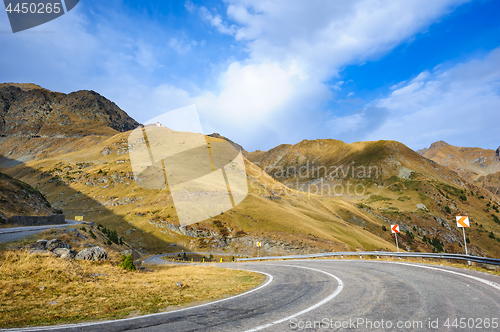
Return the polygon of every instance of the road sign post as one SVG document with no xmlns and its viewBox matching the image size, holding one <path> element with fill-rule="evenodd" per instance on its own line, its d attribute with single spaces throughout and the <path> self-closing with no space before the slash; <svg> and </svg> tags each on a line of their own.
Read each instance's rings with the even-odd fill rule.
<svg viewBox="0 0 500 332">
<path fill-rule="evenodd" d="M 457 226 L 457 227 L 462 228 L 463 232 L 465 249 L 465 255 L 468 255 L 467 242 L 465 231 L 465 227 L 466 228 L 470 227 L 470 223 L 469 218 L 468 216 L 456 216 Z M 472 262 L 468 261 L 468 265 L 471 265 L 471 263 Z"/>
<path fill-rule="evenodd" d="M 463 229 L 464 242 L 465 246 L 465 254 L 468 255 L 467 244 L 465 232 L 465 228 L 461 228 Z"/>
<path fill-rule="evenodd" d="M 464 240 L 466 255 L 468 255 L 467 248 L 467 244 L 465 232 L 465 228 L 471 227 L 470 226 L 469 216 L 456 216 L 457 226 L 458 227 L 463 229 Z"/>
<path fill-rule="evenodd" d="M 257 257 L 260 257 L 260 248 L 262 245 L 262 243 L 261 242 L 257 242 L 256 245 L 258 249 L 258 253 Z"/>
<path fill-rule="evenodd" d="M 399 225 L 391 225 L 391 232 L 395 234 L 396 243 L 397 247 L 397 251 L 399 254 L 399 248 L 397 235 L 400 231 L 399 229 Z"/>
</svg>

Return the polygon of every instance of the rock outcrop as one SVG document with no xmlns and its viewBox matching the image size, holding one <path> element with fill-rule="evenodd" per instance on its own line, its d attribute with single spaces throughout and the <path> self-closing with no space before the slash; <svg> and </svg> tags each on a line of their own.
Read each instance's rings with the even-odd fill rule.
<svg viewBox="0 0 500 332">
<path fill-rule="evenodd" d="M 97 261 L 106 260 L 107 258 L 107 253 L 105 249 L 101 247 L 97 247 L 87 248 L 82 250 L 76 254 L 75 259 L 78 260 L 84 260 Z"/>
<path fill-rule="evenodd" d="M 54 253 L 60 256 L 60 258 L 65 259 L 72 259 L 75 257 L 76 253 L 76 251 L 72 249 L 64 248 L 57 248 L 53 250 L 53 254 Z"/>
<path fill-rule="evenodd" d="M 93 91 L 82 90 L 68 94 L 54 92 L 35 86 L 29 89 L 22 89 L 18 84 L 0 83 L 0 137 L 29 137 L 33 138 L 42 137 L 81 137 L 89 135 L 112 135 L 118 132 L 124 132 L 136 128 L 139 124 L 130 117 L 115 104 L 104 97 Z"/>
<path fill-rule="evenodd" d="M 65 243 L 59 239 L 53 239 L 48 241 L 43 239 L 39 240 L 34 244 L 30 246 L 31 249 L 40 250 L 55 251 L 53 250 L 61 248 L 68 249 L 72 249 L 71 245 Z"/>
</svg>

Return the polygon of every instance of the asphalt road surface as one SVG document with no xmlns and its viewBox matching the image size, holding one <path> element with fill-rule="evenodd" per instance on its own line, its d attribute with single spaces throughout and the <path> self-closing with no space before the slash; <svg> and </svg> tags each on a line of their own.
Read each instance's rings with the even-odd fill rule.
<svg viewBox="0 0 500 332">
<path fill-rule="evenodd" d="M 15 227 L 9 228 L 0 228 L 0 243 L 15 241 L 24 238 L 51 228 L 60 228 L 75 225 L 81 224 L 81 222 L 77 222 L 73 220 L 66 220 L 66 224 L 35 226 Z"/>
<path fill-rule="evenodd" d="M 436 331 L 500 331 L 500 321 L 500 277 L 472 271 L 435 266 L 375 261 L 345 260 L 308 260 L 221 264 L 217 266 L 257 271 L 267 274 L 267 281 L 258 288 L 239 296 L 198 306 L 165 313 L 150 315 L 129 319 L 45 328 L 25 329 L 40 331 L 56 330 L 63 331 L 239 331 Z"/>
</svg>

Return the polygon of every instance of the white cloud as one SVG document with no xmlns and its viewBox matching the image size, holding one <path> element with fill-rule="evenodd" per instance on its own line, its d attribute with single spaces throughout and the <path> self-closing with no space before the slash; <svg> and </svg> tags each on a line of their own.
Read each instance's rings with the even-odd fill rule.
<svg viewBox="0 0 500 332">
<path fill-rule="evenodd" d="M 325 82 L 335 76 L 345 66 L 376 58 L 425 29 L 443 15 L 452 11 L 463 0 L 421 1 L 375 1 L 369 0 L 347 1 L 306 1 L 228 0 L 227 17 L 237 23 L 226 30 L 228 24 L 210 13 L 205 7 L 196 7 L 200 14 L 223 34 L 235 34 L 235 39 L 243 43 L 249 55 L 246 60 L 233 62 L 220 76 L 218 90 L 205 92 L 193 97 L 204 121 L 228 136 L 234 132 L 231 137 L 250 149 L 256 147 L 256 137 L 273 137 L 264 142 L 260 148 L 268 148 L 283 142 L 293 142 L 297 136 L 297 128 L 309 128 L 310 132 L 301 131 L 302 137 L 312 134 L 319 136 L 333 136 L 340 133 L 327 125 L 333 120 L 355 130 L 356 124 L 367 111 L 361 111 L 343 120 L 339 117 L 317 112 L 334 96 L 330 91 L 341 90 L 341 82 L 328 86 Z M 232 130 L 235 125 L 242 125 L 246 132 Z M 285 121 L 273 122 L 283 116 L 287 115 Z M 424 75 L 414 82 L 418 89 L 418 80 L 424 80 Z"/>
<path fill-rule="evenodd" d="M 65 92 L 81 89 L 93 89 L 114 101 L 139 122 L 171 110 L 195 103 L 200 113 L 206 131 L 217 131 L 240 143 L 249 150 L 270 148 L 281 143 L 293 143 L 305 138 L 329 137 L 338 138 L 352 137 L 361 130 L 366 133 L 377 128 L 366 126 L 366 119 L 380 126 L 390 106 L 396 110 L 397 94 L 408 97 L 432 85 L 432 78 L 437 78 L 435 72 L 425 74 L 409 83 L 402 82 L 394 87 L 393 104 L 385 106 L 376 105 L 345 116 L 329 113 L 326 106 L 346 84 L 331 81 L 343 67 L 375 59 L 425 29 L 439 18 L 453 10 L 463 0 L 403 1 L 381 1 L 367 0 L 343 1 L 227 0 L 227 20 L 215 10 L 185 2 L 186 9 L 206 22 L 222 35 L 234 36 L 236 50 L 243 47 L 248 57 L 235 60 L 225 53 L 216 63 L 208 63 L 205 71 L 217 78 L 213 86 L 197 80 L 196 73 L 183 76 L 172 74 L 167 79 L 154 74 L 156 69 L 170 68 L 178 63 L 165 61 L 164 53 L 191 54 L 197 44 L 188 37 L 185 32 L 165 33 L 163 27 L 150 24 L 146 17 L 138 18 L 129 17 L 118 10 L 100 12 L 111 16 L 95 15 L 91 23 L 83 10 L 83 4 L 62 17 L 33 30 L 56 31 L 56 34 L 27 34 L 5 35 L 1 38 L 8 52 L 0 52 L 1 72 L 15 78 L 19 81 L 38 82 L 55 91 L 62 86 Z M 416 105 L 423 97 L 407 101 Z M 214 47 L 209 38 L 204 48 Z M 0 28 L 9 29 L 0 20 Z M 207 87 L 202 91 L 198 85 Z"/>
<path fill-rule="evenodd" d="M 349 64 L 362 62 L 377 57 L 426 28 L 441 16 L 452 11 L 463 0 L 447 0 L 437 1 L 433 0 L 383 1 L 364 0 L 352 1 L 294 1 L 280 0 L 271 2 L 266 0 L 228 0 L 229 4 L 227 12 L 228 16 L 239 24 L 235 37 L 238 40 L 247 42 L 251 58 L 256 61 L 284 61 L 293 59 L 310 74 L 321 79 L 326 79 L 336 74 L 341 67 Z"/>
<path fill-rule="evenodd" d="M 466 63 L 459 64 L 448 70 L 441 70 L 439 66 L 432 72 L 423 72 L 410 82 L 394 91 L 386 98 L 373 102 L 375 106 L 386 109 L 389 113 L 387 121 L 375 131 L 368 136 L 373 139 L 395 139 L 403 142 L 414 148 L 428 147 L 433 142 L 439 140 L 445 140 L 451 144 L 462 146 L 482 146 L 494 149 L 500 144 L 498 140 L 498 126 L 500 119 L 500 47 L 491 52 L 483 59 L 470 61 Z"/>
<path fill-rule="evenodd" d="M 199 45 L 196 41 L 192 40 L 188 40 L 185 38 L 171 38 L 168 43 L 168 46 L 177 52 L 178 54 L 183 55 L 191 51 L 192 47 Z"/>
<path fill-rule="evenodd" d="M 190 13 L 198 12 L 201 18 L 209 23 L 218 30 L 222 34 L 234 35 L 236 30 L 236 26 L 232 25 L 228 25 L 216 12 L 212 14 L 206 7 L 202 6 L 198 6 L 194 5 L 191 1 L 186 1 L 184 6 Z"/>
</svg>

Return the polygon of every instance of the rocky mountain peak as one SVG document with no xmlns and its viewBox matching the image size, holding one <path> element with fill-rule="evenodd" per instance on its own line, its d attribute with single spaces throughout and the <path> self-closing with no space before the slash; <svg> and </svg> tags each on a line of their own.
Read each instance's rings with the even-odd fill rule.
<svg viewBox="0 0 500 332">
<path fill-rule="evenodd" d="M 109 135 L 134 129 L 140 124 L 130 117 L 114 103 L 94 91 L 79 91 L 66 94 L 47 90 L 33 84 L 15 84 L 5 83 L 0 85 L 0 136 L 5 137 L 78 137 L 90 135 Z"/>
</svg>

